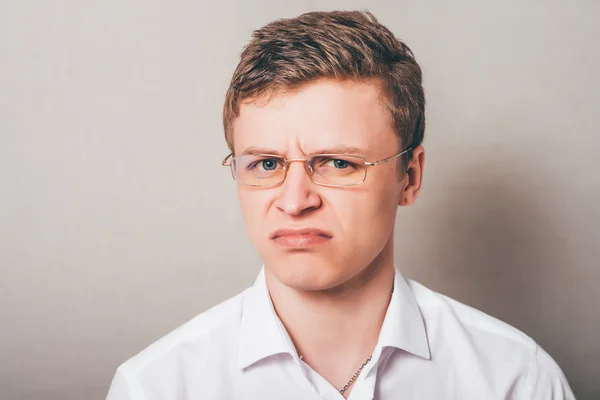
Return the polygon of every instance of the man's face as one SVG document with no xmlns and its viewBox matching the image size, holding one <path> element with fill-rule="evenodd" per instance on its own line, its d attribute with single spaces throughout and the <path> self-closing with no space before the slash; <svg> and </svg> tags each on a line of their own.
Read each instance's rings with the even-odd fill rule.
<svg viewBox="0 0 600 400">
<path fill-rule="evenodd" d="M 284 285 L 303 290 L 323 290 L 338 287 L 359 274 L 367 267 L 379 261 L 392 262 L 393 227 L 398 204 L 407 179 L 399 179 L 399 160 L 368 168 L 366 181 L 356 186 L 346 187 L 323 187 L 312 182 L 301 162 L 291 162 L 284 184 L 273 188 L 254 188 L 238 184 L 238 193 L 242 211 L 250 238 L 265 263 L 265 268 Z M 243 155 L 250 148 L 292 159 L 304 158 L 316 153 L 340 153 L 340 148 L 344 147 L 357 149 L 343 153 L 360 156 L 371 162 L 390 157 L 400 151 L 397 137 L 393 130 L 390 118 L 384 112 L 380 99 L 380 87 L 375 83 L 342 82 L 330 80 L 319 80 L 298 90 L 275 96 L 266 103 L 262 101 L 242 105 L 234 127 L 234 155 Z"/>
</svg>

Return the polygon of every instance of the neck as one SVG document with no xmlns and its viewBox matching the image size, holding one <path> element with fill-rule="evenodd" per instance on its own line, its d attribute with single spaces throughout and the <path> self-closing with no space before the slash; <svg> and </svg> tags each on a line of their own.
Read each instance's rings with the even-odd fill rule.
<svg viewBox="0 0 600 400">
<path fill-rule="evenodd" d="M 393 252 L 393 241 L 390 240 L 378 257 L 357 275 L 338 287 L 322 291 L 301 291 L 285 286 L 265 269 L 267 284 L 277 314 L 281 320 L 303 360 L 336 387 L 342 388 L 355 371 L 371 354 L 376 345 L 391 296 L 394 277 Z"/>
</svg>

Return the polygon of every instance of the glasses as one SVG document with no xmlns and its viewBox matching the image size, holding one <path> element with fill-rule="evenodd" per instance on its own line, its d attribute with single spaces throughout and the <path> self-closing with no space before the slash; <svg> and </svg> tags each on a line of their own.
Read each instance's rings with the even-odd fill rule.
<svg viewBox="0 0 600 400">
<path fill-rule="evenodd" d="M 280 186 L 286 178 L 291 162 L 302 162 L 312 182 L 321 186 L 336 187 L 345 187 L 358 185 L 365 181 L 368 167 L 372 167 L 383 164 L 403 155 L 413 148 L 407 148 L 406 150 L 387 158 L 374 162 L 369 162 L 358 156 L 338 154 L 316 154 L 307 158 L 295 159 L 286 159 L 280 156 L 268 154 L 255 154 L 236 156 L 229 154 L 222 162 L 222 166 L 230 166 L 233 178 L 240 183 L 247 186 L 265 188 Z"/>
</svg>

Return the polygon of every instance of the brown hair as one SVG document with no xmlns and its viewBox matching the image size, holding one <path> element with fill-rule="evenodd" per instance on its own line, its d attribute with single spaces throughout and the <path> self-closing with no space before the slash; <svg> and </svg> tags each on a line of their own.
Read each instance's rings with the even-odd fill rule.
<svg viewBox="0 0 600 400">
<path fill-rule="evenodd" d="M 239 116 L 240 102 L 253 101 L 282 91 L 293 90 L 320 78 L 363 81 L 377 78 L 381 82 L 383 102 L 390 116 L 403 148 L 418 146 L 423 140 L 425 124 L 424 112 L 425 100 L 422 85 L 422 73 L 410 49 L 398 39 L 370 13 L 366 11 L 307 12 L 295 18 L 276 20 L 253 32 L 252 39 L 242 52 L 239 63 L 234 73 L 225 100 L 223 118 L 226 142 L 233 153 L 233 126 L 235 118 Z M 404 159 L 403 165 L 407 166 L 409 152 Z"/>
</svg>

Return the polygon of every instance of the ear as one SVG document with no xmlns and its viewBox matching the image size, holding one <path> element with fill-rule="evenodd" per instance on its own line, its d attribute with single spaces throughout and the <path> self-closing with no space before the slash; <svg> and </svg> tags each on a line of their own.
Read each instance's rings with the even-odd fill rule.
<svg viewBox="0 0 600 400">
<path fill-rule="evenodd" d="M 407 171 L 402 180 L 403 189 L 402 189 L 398 203 L 399 206 L 408 206 L 413 204 L 416 200 L 420 192 L 422 181 L 425 158 L 424 146 L 420 145 L 412 150 L 412 156 L 408 163 Z"/>
</svg>

